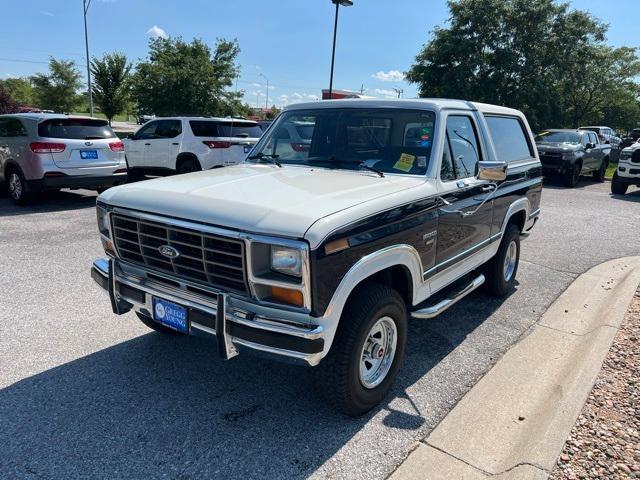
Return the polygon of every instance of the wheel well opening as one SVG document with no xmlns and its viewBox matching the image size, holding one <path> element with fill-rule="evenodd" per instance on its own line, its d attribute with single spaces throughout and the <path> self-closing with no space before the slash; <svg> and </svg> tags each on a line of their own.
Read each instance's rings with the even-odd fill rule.
<svg viewBox="0 0 640 480">
<path fill-rule="evenodd" d="M 400 265 L 396 265 L 382 270 L 373 274 L 360 282 L 356 288 L 354 288 L 350 296 L 364 285 L 371 282 L 384 284 L 396 290 L 401 295 L 407 306 L 411 306 L 413 299 L 413 285 L 410 271 L 404 266 Z"/>
<path fill-rule="evenodd" d="M 517 226 L 521 232 L 523 231 L 525 226 L 526 220 L 526 211 L 522 210 L 520 210 L 511 216 L 508 222 L 507 226 L 507 228 L 509 224 L 513 224 Z"/>
<path fill-rule="evenodd" d="M 180 153 L 177 158 L 176 161 L 176 169 L 180 168 L 181 164 L 188 160 L 190 160 L 195 161 L 197 165 L 201 168 L 202 168 L 198 159 L 197 156 L 191 153 Z"/>
</svg>

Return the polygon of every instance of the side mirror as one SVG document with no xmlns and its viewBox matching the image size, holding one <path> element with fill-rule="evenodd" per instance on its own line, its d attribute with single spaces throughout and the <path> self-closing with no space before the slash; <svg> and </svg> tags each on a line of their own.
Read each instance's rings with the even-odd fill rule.
<svg viewBox="0 0 640 480">
<path fill-rule="evenodd" d="M 592 149 L 596 147 L 595 143 L 592 143 L 590 142 L 586 144 L 586 149 Z"/>
<path fill-rule="evenodd" d="M 135 134 L 131 133 L 129 133 L 126 138 L 131 140 L 135 140 Z"/>
<path fill-rule="evenodd" d="M 478 175 L 477 175 L 480 180 L 488 180 L 496 182 L 504 181 L 507 177 L 508 164 L 504 162 L 494 161 L 480 161 L 478 164 Z"/>
</svg>

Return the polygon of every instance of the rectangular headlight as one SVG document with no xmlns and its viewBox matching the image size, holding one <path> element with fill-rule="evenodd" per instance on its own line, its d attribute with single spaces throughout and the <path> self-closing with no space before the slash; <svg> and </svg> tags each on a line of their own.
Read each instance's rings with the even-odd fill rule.
<svg viewBox="0 0 640 480">
<path fill-rule="evenodd" d="M 106 209 L 97 204 L 96 209 L 98 228 L 100 233 L 110 239 L 110 234 L 108 217 Z"/>
<path fill-rule="evenodd" d="M 302 252 L 298 249 L 283 246 L 271 245 L 271 270 L 288 275 L 299 277 L 302 277 Z"/>
</svg>

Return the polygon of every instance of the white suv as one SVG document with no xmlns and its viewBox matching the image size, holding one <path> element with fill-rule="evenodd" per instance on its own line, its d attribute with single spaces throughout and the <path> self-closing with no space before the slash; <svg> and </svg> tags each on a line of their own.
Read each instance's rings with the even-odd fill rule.
<svg viewBox="0 0 640 480">
<path fill-rule="evenodd" d="M 635 185 L 640 187 L 640 143 L 637 142 L 622 150 L 620 154 L 618 166 L 612 180 L 611 187 L 612 194 L 624 195 L 630 185 Z"/>
<path fill-rule="evenodd" d="M 147 123 L 136 132 L 125 139 L 125 151 L 130 175 L 135 176 L 146 173 L 162 175 L 176 173 L 184 173 L 235 164 L 242 162 L 261 136 L 262 131 L 256 122 L 241 119 L 196 117 L 174 117 L 172 118 L 157 118 Z"/>
</svg>

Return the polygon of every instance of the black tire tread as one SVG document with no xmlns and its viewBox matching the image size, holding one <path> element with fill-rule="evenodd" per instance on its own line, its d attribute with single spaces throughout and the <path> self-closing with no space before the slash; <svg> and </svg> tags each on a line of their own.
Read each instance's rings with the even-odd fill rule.
<svg viewBox="0 0 640 480">
<path fill-rule="evenodd" d="M 358 287 L 345 307 L 341 319 L 339 328 L 330 351 L 326 357 L 316 369 L 316 380 L 322 397 L 336 409 L 350 416 L 359 416 L 374 406 L 364 409 L 355 406 L 356 402 L 349 387 L 349 371 L 351 359 L 349 354 L 357 341 L 363 324 L 369 320 L 370 313 L 379 308 L 383 303 L 396 302 L 405 312 L 406 321 L 406 305 L 398 292 L 384 284 L 370 282 Z M 387 379 L 392 378 L 400 363 L 404 354 L 404 339 L 399 336 L 394 363 L 397 362 L 397 366 L 393 366 L 388 375 Z"/>
</svg>

